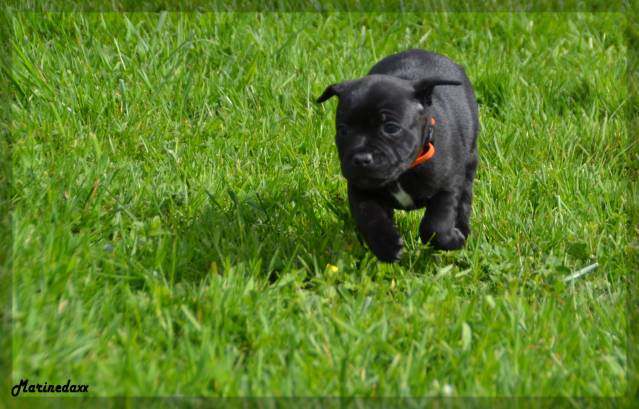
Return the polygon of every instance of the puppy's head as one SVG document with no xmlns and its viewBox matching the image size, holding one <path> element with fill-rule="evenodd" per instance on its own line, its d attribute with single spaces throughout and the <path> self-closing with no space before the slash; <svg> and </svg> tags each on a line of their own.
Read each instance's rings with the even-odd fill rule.
<svg viewBox="0 0 639 409">
<path fill-rule="evenodd" d="M 386 75 L 370 75 L 363 78 L 330 85 L 317 100 L 320 104 L 333 96 L 338 96 L 339 100 L 336 116 L 336 142 L 341 164 L 342 173 L 349 182 L 362 189 L 369 190 L 379 188 L 395 180 L 408 169 L 423 147 L 425 124 L 425 106 L 430 105 L 433 88 L 438 85 L 459 85 L 460 82 L 435 78 L 418 81 L 410 81 Z"/>
</svg>

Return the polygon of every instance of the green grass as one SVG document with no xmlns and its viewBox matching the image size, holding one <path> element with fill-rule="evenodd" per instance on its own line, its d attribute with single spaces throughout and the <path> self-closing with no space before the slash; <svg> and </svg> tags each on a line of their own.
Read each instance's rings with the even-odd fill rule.
<svg viewBox="0 0 639 409">
<path fill-rule="evenodd" d="M 627 89 L 625 83 L 626 57 L 623 14 L 361 14 L 357 13 L 79 14 L 18 13 L 13 16 L 12 38 L 13 124 L 13 379 L 27 378 L 34 383 L 88 383 L 93 396 L 195 395 L 200 396 L 410 396 L 620 396 L 627 391 L 625 279 L 634 231 L 629 214 L 634 194 L 629 182 L 637 173 L 637 146 L 626 130 Z M 399 265 L 380 265 L 359 242 L 347 206 L 334 143 L 334 102 L 320 106 L 312 102 L 330 82 L 362 76 L 382 56 L 414 46 L 440 52 L 465 66 L 479 98 L 482 128 L 471 237 L 464 251 L 436 253 L 418 243 L 419 212 L 398 214 L 397 220 L 408 247 Z M 596 261 L 598 270 L 567 285 L 564 276 Z"/>
</svg>

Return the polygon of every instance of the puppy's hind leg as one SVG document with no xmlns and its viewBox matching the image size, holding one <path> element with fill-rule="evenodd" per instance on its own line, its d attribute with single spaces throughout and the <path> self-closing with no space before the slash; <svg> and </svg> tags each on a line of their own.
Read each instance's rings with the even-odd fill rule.
<svg viewBox="0 0 639 409">
<path fill-rule="evenodd" d="M 467 165 L 466 170 L 464 185 L 462 186 L 457 213 L 456 227 L 461 231 L 465 238 L 467 238 L 470 232 L 470 223 L 469 223 L 471 212 L 473 193 L 473 180 L 476 172 L 477 164 L 477 160 L 475 159 Z"/>
</svg>

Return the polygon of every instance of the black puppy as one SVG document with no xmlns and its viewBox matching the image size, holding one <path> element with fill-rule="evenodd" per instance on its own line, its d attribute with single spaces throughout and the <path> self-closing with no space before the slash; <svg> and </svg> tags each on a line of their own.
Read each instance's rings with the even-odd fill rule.
<svg viewBox="0 0 639 409">
<path fill-rule="evenodd" d="M 336 118 L 336 140 L 342 171 L 348 183 L 348 194 L 352 216 L 366 243 L 380 260 L 390 262 L 398 260 L 402 253 L 403 242 L 393 222 L 393 209 L 411 210 L 426 207 L 427 211 L 421 222 L 419 232 L 423 243 L 430 242 L 436 249 L 453 250 L 462 248 L 470 231 L 469 222 L 472 197 L 472 185 L 478 161 L 476 141 L 479 130 L 478 109 L 473 89 L 462 67 L 441 55 L 417 49 L 413 49 L 386 57 L 375 65 L 365 77 L 330 85 L 317 100 L 320 104 L 335 95 L 339 97 Z"/>
</svg>

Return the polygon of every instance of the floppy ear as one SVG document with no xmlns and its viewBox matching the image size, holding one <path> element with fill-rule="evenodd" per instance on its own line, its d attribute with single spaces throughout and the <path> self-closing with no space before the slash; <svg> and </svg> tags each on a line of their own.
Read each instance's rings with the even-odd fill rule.
<svg viewBox="0 0 639 409">
<path fill-rule="evenodd" d="M 340 84 L 330 84 L 324 91 L 316 101 L 318 103 L 322 103 L 330 98 L 335 95 L 339 95 L 339 94 L 342 90 Z"/>
<path fill-rule="evenodd" d="M 345 81 L 340 83 L 332 84 L 328 86 L 316 101 L 318 103 L 322 103 L 330 98 L 335 95 L 340 96 L 342 92 L 344 92 L 348 85 L 355 81 L 350 79 L 349 81 Z"/>
<path fill-rule="evenodd" d="M 463 84 L 460 81 L 443 79 L 436 77 L 427 79 L 415 81 L 413 85 L 415 92 L 415 96 L 418 100 L 423 101 L 428 105 L 432 105 L 432 93 L 435 86 L 442 85 L 459 85 Z"/>
</svg>

